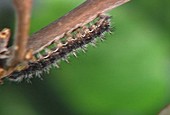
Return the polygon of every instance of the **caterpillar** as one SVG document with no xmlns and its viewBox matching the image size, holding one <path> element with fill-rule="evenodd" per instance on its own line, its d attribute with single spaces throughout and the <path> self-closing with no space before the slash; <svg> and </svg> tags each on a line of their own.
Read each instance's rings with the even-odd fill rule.
<svg viewBox="0 0 170 115">
<path fill-rule="evenodd" d="M 29 81 L 35 76 L 37 76 L 41 78 L 41 74 L 44 72 L 48 72 L 50 68 L 54 66 L 58 68 L 58 62 L 62 60 L 66 60 L 67 62 L 67 58 L 70 54 L 74 54 L 72 55 L 76 56 L 76 51 L 80 49 L 84 50 L 87 46 L 88 44 L 92 44 L 94 45 L 97 39 L 103 40 L 104 38 L 103 39 L 104 34 L 111 31 L 110 23 L 110 19 L 111 17 L 105 14 L 100 14 L 91 22 L 83 26 L 77 28 L 70 32 L 66 32 L 63 38 L 58 41 L 52 41 L 52 43 L 48 46 L 47 46 L 43 49 L 35 54 L 34 57 L 35 59 L 31 61 L 28 62 L 27 66 L 22 67 L 22 65 L 17 68 L 22 68 L 15 71 L 10 75 L 6 78 L 9 79 L 11 81 L 15 81 L 19 82 L 23 80 Z"/>
</svg>

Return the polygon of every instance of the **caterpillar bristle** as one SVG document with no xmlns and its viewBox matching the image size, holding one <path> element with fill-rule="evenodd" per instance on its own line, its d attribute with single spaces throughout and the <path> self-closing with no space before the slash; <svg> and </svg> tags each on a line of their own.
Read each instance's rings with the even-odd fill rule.
<svg viewBox="0 0 170 115">
<path fill-rule="evenodd" d="M 65 58 L 62 59 L 67 63 L 70 63 L 67 57 Z"/>
<path fill-rule="evenodd" d="M 8 79 L 12 81 L 17 81 L 19 82 L 25 79 L 29 81 L 35 76 L 38 76 L 38 78 L 41 78 L 43 72 L 49 73 L 51 67 L 55 67 L 59 68 L 59 63 L 61 60 L 65 60 L 68 64 L 69 63 L 68 58 L 70 54 L 75 55 L 73 56 L 77 57 L 76 51 L 81 50 L 85 53 L 87 50 L 87 45 L 90 44 L 95 47 L 96 47 L 96 43 L 97 39 L 100 39 L 102 41 L 105 39 L 104 36 L 105 33 L 110 32 L 110 16 L 104 15 L 99 15 L 96 19 L 89 23 L 81 27 L 79 27 L 71 32 L 66 32 L 65 36 L 59 41 L 55 41 L 55 40 L 47 47 L 41 51 L 35 54 L 36 61 L 31 61 L 28 63 L 28 67 L 22 70 L 18 71 L 17 70 L 10 75 L 9 75 Z"/>
<path fill-rule="evenodd" d="M 75 51 L 73 51 L 72 53 L 77 59 L 77 55 Z"/>
<path fill-rule="evenodd" d="M 56 62 L 52 64 L 53 67 L 60 68 L 57 62 Z"/>
</svg>

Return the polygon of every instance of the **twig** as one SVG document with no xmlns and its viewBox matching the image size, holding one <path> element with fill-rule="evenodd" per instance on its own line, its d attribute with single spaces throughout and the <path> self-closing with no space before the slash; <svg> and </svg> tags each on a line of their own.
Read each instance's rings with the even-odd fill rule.
<svg viewBox="0 0 170 115">
<path fill-rule="evenodd" d="M 12 57 L 9 59 L 8 64 L 7 66 L 12 67 L 16 65 L 20 62 L 22 62 L 25 56 L 26 52 L 26 48 L 28 40 L 29 35 L 30 21 L 31 12 L 32 6 L 32 0 L 13 0 L 14 5 L 16 10 L 16 16 L 17 20 L 15 36 L 15 41 L 13 47 Z"/>
<path fill-rule="evenodd" d="M 80 26 L 82 26 L 86 24 L 96 18 L 98 14 L 104 13 L 109 10 L 121 5 L 129 1 L 130 0 L 88 0 L 82 4 L 58 20 L 45 27 L 31 36 L 28 41 L 27 49 L 33 49 L 34 53 L 36 53 L 43 49 L 45 47 L 52 43 L 54 40 L 58 40 L 62 38 L 66 33 L 71 31 Z"/>
</svg>

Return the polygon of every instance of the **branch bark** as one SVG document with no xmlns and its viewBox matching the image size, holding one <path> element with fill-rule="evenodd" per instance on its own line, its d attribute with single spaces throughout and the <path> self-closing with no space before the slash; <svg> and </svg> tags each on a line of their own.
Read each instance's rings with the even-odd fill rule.
<svg viewBox="0 0 170 115">
<path fill-rule="evenodd" d="M 14 5 L 16 10 L 16 24 L 15 39 L 12 51 L 12 56 L 9 60 L 7 65 L 8 67 L 12 67 L 18 64 L 18 63 L 23 61 L 26 53 L 29 34 L 30 22 L 31 13 L 32 5 L 32 0 L 13 0 Z"/>
<path fill-rule="evenodd" d="M 36 53 L 43 49 L 45 47 L 52 43 L 55 39 L 56 41 L 62 38 L 66 33 L 71 31 L 80 26 L 82 26 L 86 24 L 96 18 L 98 14 L 104 13 L 109 10 L 119 6 L 129 1 L 130 0 L 88 0 L 82 4 L 58 20 L 50 24 L 34 34 L 29 38 L 28 42 L 27 49 L 33 49 L 34 53 Z"/>
<path fill-rule="evenodd" d="M 170 105 L 167 105 L 166 107 L 162 109 L 160 113 L 157 115 L 170 115 Z"/>
</svg>

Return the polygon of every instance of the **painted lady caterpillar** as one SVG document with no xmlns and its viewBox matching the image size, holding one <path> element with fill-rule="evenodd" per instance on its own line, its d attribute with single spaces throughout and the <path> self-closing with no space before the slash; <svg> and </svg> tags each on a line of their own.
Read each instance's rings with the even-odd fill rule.
<svg viewBox="0 0 170 115">
<path fill-rule="evenodd" d="M 72 55 L 76 56 L 76 52 L 77 50 L 86 48 L 88 44 L 92 44 L 94 45 L 98 37 L 101 40 L 103 40 L 103 34 L 107 32 L 110 32 L 110 16 L 108 16 L 104 14 L 101 15 L 98 15 L 93 21 L 85 25 L 86 26 L 79 27 L 73 30 L 72 32 L 66 33 L 64 37 L 58 41 L 54 41 L 48 46 L 47 46 L 42 50 L 35 54 L 35 60 L 29 62 L 27 66 L 22 67 L 22 65 L 21 65 L 17 68 L 21 68 L 23 69 L 19 69 L 11 74 L 8 78 L 11 81 L 21 81 L 24 79 L 26 79 L 28 81 L 35 76 L 37 76 L 41 77 L 41 74 L 44 72 L 48 72 L 51 67 L 54 66 L 58 68 L 58 62 L 61 60 L 66 60 L 67 62 L 67 58 L 70 54 L 74 54 Z"/>
<path fill-rule="evenodd" d="M 106 32 L 110 32 L 110 16 L 105 15 L 104 13 L 109 10 L 119 6 L 129 1 L 130 0 L 87 0 L 76 8 L 64 16 L 43 28 L 38 31 L 28 38 L 25 33 L 29 27 L 29 23 L 27 26 L 18 26 L 21 28 L 17 31 L 21 36 L 17 36 L 13 46 L 11 47 L 7 47 L 8 42 L 10 35 L 9 29 L 5 29 L 0 32 L 0 47 L 0 82 L 1 84 L 3 79 L 8 79 L 11 81 L 19 81 L 26 80 L 28 81 L 35 76 L 41 77 L 42 72 L 48 72 L 51 67 L 54 66 L 59 67 L 58 64 L 59 61 L 63 60 L 67 61 L 67 57 L 71 54 L 76 55 L 76 51 L 80 49 L 84 51 L 88 44 L 95 45 L 97 39 L 103 40 L 103 36 Z M 18 0 L 16 0 L 15 3 L 16 6 L 22 6 L 27 4 L 27 0 L 24 4 L 19 4 Z M 29 19 L 25 17 L 25 19 L 29 22 Z M 25 40 L 25 44 L 20 42 Z M 24 30 L 26 31 L 19 31 Z"/>
</svg>

